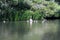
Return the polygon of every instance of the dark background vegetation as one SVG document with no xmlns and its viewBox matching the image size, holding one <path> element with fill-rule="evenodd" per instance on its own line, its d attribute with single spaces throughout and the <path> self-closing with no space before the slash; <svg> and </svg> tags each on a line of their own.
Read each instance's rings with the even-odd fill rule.
<svg viewBox="0 0 60 40">
<path fill-rule="evenodd" d="M 34 20 L 38 20 L 48 17 L 57 17 L 58 19 L 60 12 L 60 7 L 59 3 L 60 5 L 60 0 L 0 0 L 0 21 L 4 21 L 2 20 L 9 21 L 25 21 L 30 19 L 31 18 Z"/>
</svg>

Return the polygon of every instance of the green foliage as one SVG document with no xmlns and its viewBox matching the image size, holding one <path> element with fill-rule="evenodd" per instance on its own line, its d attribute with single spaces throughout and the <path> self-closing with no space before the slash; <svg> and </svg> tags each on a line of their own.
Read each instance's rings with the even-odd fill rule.
<svg viewBox="0 0 60 40">
<path fill-rule="evenodd" d="M 8 1 L 10 0 L 4 1 L 6 0 L 1 0 L 0 3 L 0 21 L 6 20 L 7 21 L 21 21 L 25 20 L 23 21 L 28 20 L 31 18 L 34 20 L 42 19 L 42 18 L 46 17 L 50 17 L 54 16 L 55 17 L 59 17 L 60 15 L 60 5 L 59 5 L 55 2 L 48 1 L 42 0 L 12 0 Z"/>
<path fill-rule="evenodd" d="M 12 4 L 15 5 L 19 4 L 18 3 L 18 0 L 12 0 Z"/>
<path fill-rule="evenodd" d="M 59 12 L 58 11 L 60 10 L 60 5 L 58 5 L 57 3 L 54 2 L 51 2 L 51 1 L 45 1 L 39 4 L 36 4 L 35 6 L 33 5 L 31 10 L 36 11 L 36 10 L 39 10 L 41 14 L 43 14 L 42 17 L 52 17 L 53 16 L 56 17 L 56 13 L 58 17 L 60 17 L 58 16 L 59 15 Z M 38 6 L 40 6 L 38 7 Z M 58 12 L 58 13 L 57 12 Z"/>
<path fill-rule="evenodd" d="M 19 16 L 18 12 L 16 12 L 15 17 L 15 21 L 19 21 Z"/>
<path fill-rule="evenodd" d="M 32 12 L 30 10 L 26 10 L 23 14 L 22 16 L 22 20 L 29 20 L 32 15 Z"/>
<path fill-rule="evenodd" d="M 34 12 L 33 15 L 33 20 L 37 20 L 42 19 L 43 15 L 39 10 L 38 10 Z"/>
</svg>

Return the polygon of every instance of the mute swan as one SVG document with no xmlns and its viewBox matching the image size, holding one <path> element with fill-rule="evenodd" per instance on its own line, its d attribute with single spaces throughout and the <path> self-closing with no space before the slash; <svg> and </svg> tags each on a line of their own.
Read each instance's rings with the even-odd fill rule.
<svg viewBox="0 0 60 40">
<path fill-rule="evenodd" d="M 5 21 L 4 19 L 3 23 L 7 22 Z"/>
<path fill-rule="evenodd" d="M 45 18 L 42 22 L 43 23 L 47 21 Z"/>
</svg>

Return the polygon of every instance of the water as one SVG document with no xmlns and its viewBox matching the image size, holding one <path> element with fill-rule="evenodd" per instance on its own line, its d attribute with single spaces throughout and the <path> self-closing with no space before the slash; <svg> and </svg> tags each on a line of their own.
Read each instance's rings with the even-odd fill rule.
<svg viewBox="0 0 60 40">
<path fill-rule="evenodd" d="M 59 37 L 60 30 L 59 32 L 60 28 L 59 25 L 60 27 L 60 22 L 59 24 L 60 21 L 58 20 L 47 20 L 46 22 L 42 23 L 42 21 L 34 22 L 33 21 L 31 25 L 29 22 L 21 22 L 23 21 L 15 22 L 5 22 L 7 23 L 0 22 L 0 40 L 59 40 L 60 35 Z"/>
</svg>

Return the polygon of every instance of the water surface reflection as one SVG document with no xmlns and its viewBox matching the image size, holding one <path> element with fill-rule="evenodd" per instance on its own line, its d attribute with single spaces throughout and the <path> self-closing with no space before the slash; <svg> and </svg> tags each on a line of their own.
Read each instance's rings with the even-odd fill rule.
<svg viewBox="0 0 60 40">
<path fill-rule="evenodd" d="M 29 22 L 20 22 L 22 21 L 16 22 L 8 22 L 4 23 L 0 22 L 0 40 L 57 40 L 58 29 L 59 25 L 59 20 L 47 20 L 47 21 L 43 23 L 40 21 L 36 23 L 34 22 L 33 21 L 31 26 Z"/>
</svg>

